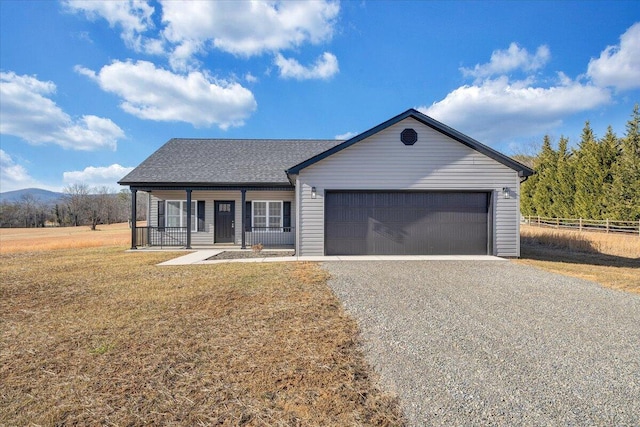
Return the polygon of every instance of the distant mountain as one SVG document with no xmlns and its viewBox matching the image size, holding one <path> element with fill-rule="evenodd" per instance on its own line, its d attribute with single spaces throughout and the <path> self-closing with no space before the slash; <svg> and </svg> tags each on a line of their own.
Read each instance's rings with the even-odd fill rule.
<svg viewBox="0 0 640 427">
<path fill-rule="evenodd" d="M 24 195 L 31 195 L 38 200 L 45 203 L 53 203 L 58 201 L 65 195 L 62 193 L 54 192 L 46 190 L 34 188 L 28 188 L 19 190 L 4 192 L 0 193 L 0 202 L 13 202 L 20 201 Z"/>
</svg>

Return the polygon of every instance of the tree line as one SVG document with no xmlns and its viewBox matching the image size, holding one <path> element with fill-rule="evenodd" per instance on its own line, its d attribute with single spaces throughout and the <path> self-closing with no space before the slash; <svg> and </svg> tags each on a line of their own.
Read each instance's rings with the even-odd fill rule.
<svg viewBox="0 0 640 427">
<path fill-rule="evenodd" d="M 544 137 L 540 151 L 534 156 L 517 155 L 513 157 L 535 168 L 536 173 L 521 185 L 521 213 L 526 216 L 531 215 L 548 217 L 623 220 L 632 221 L 640 220 L 640 115 L 637 103 L 626 125 L 626 134 L 619 138 L 610 125 L 602 138 L 596 138 L 588 120 L 582 131 L 580 141 L 575 148 L 569 149 L 569 140 L 562 135 L 555 149 L 549 136 Z"/>
<path fill-rule="evenodd" d="M 129 221 L 131 209 L 131 194 L 129 190 L 123 190 L 116 192 L 108 187 L 90 187 L 85 184 L 75 184 L 65 187 L 64 194 L 59 201 L 47 203 L 30 194 L 25 194 L 16 202 L 3 201 L 0 205 L 0 227 L 22 227 L 27 228 L 51 226 L 90 226 L 93 231 L 100 224 L 109 224 Z M 146 211 L 146 197 L 137 197 L 137 204 L 138 220 L 143 219 Z"/>
</svg>

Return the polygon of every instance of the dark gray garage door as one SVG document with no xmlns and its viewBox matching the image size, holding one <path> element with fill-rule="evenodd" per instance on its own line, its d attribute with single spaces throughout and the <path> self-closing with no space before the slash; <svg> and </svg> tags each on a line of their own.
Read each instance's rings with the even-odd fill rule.
<svg viewBox="0 0 640 427">
<path fill-rule="evenodd" d="M 444 192 L 326 192 L 325 207 L 325 250 L 327 255 L 376 255 L 411 254 L 440 255 L 451 254 L 455 255 L 488 254 L 489 193 Z"/>
</svg>

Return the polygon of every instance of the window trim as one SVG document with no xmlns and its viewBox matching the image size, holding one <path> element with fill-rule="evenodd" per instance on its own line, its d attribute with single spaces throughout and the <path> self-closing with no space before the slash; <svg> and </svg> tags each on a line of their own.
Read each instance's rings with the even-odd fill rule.
<svg viewBox="0 0 640 427">
<path fill-rule="evenodd" d="M 255 227 L 255 203 L 266 203 L 265 209 L 265 213 L 264 217 L 266 226 L 265 225 L 266 230 L 262 230 L 260 231 L 273 232 L 281 232 L 285 229 L 283 228 L 284 220 L 284 211 L 283 200 L 251 200 L 251 226 L 252 232 Z M 269 227 L 270 218 L 269 211 L 269 205 L 272 203 L 276 203 L 280 205 L 280 219 L 278 227 Z"/>
<path fill-rule="evenodd" d="M 186 205 L 187 200 L 183 199 L 181 200 L 165 200 L 165 227 L 171 227 L 168 225 L 169 217 L 169 213 L 168 204 L 172 202 L 180 202 L 180 223 L 179 227 L 186 228 L 186 209 L 183 210 L 183 205 Z M 191 213 L 192 217 L 191 226 L 191 232 L 198 232 L 198 217 L 197 212 L 198 204 L 198 200 L 192 198 L 191 203 L 193 204 Z M 182 216 L 184 211 L 184 217 Z"/>
</svg>

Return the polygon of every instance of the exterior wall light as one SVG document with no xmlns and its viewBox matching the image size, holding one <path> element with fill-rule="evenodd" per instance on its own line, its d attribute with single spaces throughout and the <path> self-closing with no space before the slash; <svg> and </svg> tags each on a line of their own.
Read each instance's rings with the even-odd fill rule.
<svg viewBox="0 0 640 427">
<path fill-rule="evenodd" d="M 312 199 L 316 199 L 317 195 L 316 187 L 315 186 L 311 188 L 311 197 Z"/>
<path fill-rule="evenodd" d="M 510 191 L 509 187 L 504 187 L 502 188 L 503 196 L 505 199 L 509 199 L 510 197 Z"/>
</svg>

